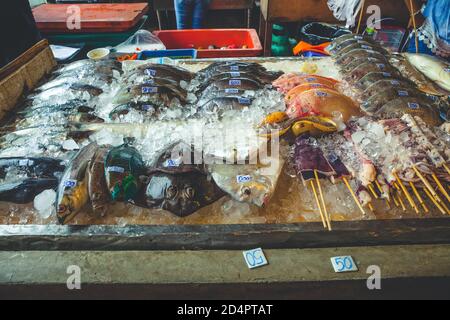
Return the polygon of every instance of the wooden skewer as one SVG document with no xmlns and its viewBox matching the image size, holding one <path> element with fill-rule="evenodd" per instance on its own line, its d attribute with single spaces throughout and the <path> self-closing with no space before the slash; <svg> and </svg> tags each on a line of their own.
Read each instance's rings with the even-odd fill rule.
<svg viewBox="0 0 450 320">
<path fill-rule="evenodd" d="M 415 186 L 412 182 L 409 182 L 410 185 L 415 195 L 419 202 L 422 206 L 425 212 L 425 213 L 429 213 L 429 210 L 423 200 L 423 199 Z"/>
<path fill-rule="evenodd" d="M 446 204 L 438 199 L 436 200 L 438 200 L 440 204 L 446 212 L 446 213 L 450 215 L 450 211 Z"/>
<path fill-rule="evenodd" d="M 428 181 L 417 168 L 414 164 L 412 168 L 420 179 L 425 185 L 428 190 L 434 197 L 438 197 L 437 193 L 435 191 L 432 187 L 430 183 Z"/>
<path fill-rule="evenodd" d="M 419 53 L 419 45 L 418 40 L 417 27 L 416 22 L 414 9 L 413 0 L 409 0 L 411 9 L 411 16 L 413 23 L 414 32 L 415 36 L 415 39 L 416 53 Z"/>
<path fill-rule="evenodd" d="M 370 204 L 369 202 L 368 206 L 371 212 L 374 212 L 374 208 L 371 202 Z"/>
<path fill-rule="evenodd" d="M 379 198 L 375 191 L 375 190 L 372 184 L 370 183 L 368 186 L 368 187 L 375 199 L 378 199 Z"/>
<path fill-rule="evenodd" d="M 322 209 L 320 203 L 313 180 L 310 180 L 310 184 L 314 195 L 315 197 L 316 203 L 319 209 L 320 214 L 321 218 L 324 228 L 327 228 L 327 224 L 324 217 Z"/>
<path fill-rule="evenodd" d="M 351 187 L 346 177 L 343 177 L 343 180 L 355 201 L 360 210 L 363 214 L 363 215 L 367 215 L 366 214 L 359 200 L 354 192 Z"/>
<path fill-rule="evenodd" d="M 330 217 L 328 214 L 328 213 L 321 186 L 320 181 L 317 170 L 314 170 L 314 173 L 316 181 L 318 187 L 319 193 L 322 203 L 324 211 L 325 218 L 328 228 L 329 231 L 331 231 L 331 226 Z"/>
<path fill-rule="evenodd" d="M 392 191 L 392 195 L 391 195 L 393 200 L 396 207 L 399 207 L 400 205 L 396 198 L 394 193 Z"/>
<path fill-rule="evenodd" d="M 447 201 L 449 201 L 450 203 L 450 197 L 449 195 L 439 180 L 435 173 L 433 173 L 432 176 L 438 187 L 443 195 L 446 197 Z"/>
<path fill-rule="evenodd" d="M 377 188 L 382 196 L 383 196 L 384 192 L 379 182 L 375 179 L 375 181 L 374 181 Z M 391 209 L 390 200 L 389 198 L 384 198 L 384 199 L 386 202 L 388 209 Z M 390 196 L 389 194 L 388 196 Z"/>
<path fill-rule="evenodd" d="M 450 169 L 445 163 L 443 166 L 447 172 L 449 175 L 450 173 Z"/>
<path fill-rule="evenodd" d="M 397 181 L 400 186 L 401 190 L 402 190 L 411 206 L 416 212 L 418 215 L 419 213 L 419 211 L 412 197 L 409 192 L 401 181 L 396 173 L 394 172 L 393 174 Z"/>
<path fill-rule="evenodd" d="M 439 210 L 442 214 L 446 214 L 445 210 L 442 207 L 436 200 L 432 195 L 428 189 L 426 188 L 424 188 L 424 190 L 426 194 L 429 198 Z"/>
<path fill-rule="evenodd" d="M 362 19 L 364 14 L 365 0 L 362 0 L 362 5 L 359 18 L 357 29 L 357 32 L 355 33 L 359 34 L 362 21 Z"/>
<path fill-rule="evenodd" d="M 400 204 L 401 207 L 403 211 L 406 211 L 406 208 L 401 197 L 401 195 L 400 191 L 397 191 L 397 199 Z"/>
</svg>

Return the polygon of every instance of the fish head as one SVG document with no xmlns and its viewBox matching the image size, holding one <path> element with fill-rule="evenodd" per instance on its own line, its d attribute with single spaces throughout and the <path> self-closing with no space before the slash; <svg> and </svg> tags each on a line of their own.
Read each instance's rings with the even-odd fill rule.
<svg viewBox="0 0 450 320">
<path fill-rule="evenodd" d="M 57 215 L 58 221 L 62 224 L 63 224 L 70 220 L 74 217 L 76 213 L 75 204 L 72 198 L 73 197 L 64 196 L 58 205 L 57 210 Z"/>
<path fill-rule="evenodd" d="M 180 217 L 186 217 L 201 208 L 200 198 L 201 196 L 194 185 L 188 177 L 179 176 L 167 174 L 155 174 L 149 178 L 149 183 L 146 192 L 146 202 L 148 207 L 153 208 L 159 208 L 170 212 Z"/>
<path fill-rule="evenodd" d="M 251 181 L 241 184 L 238 190 L 237 195 L 239 201 L 253 204 L 259 207 L 265 207 L 268 203 L 270 199 L 272 191 L 271 185 L 266 177 L 261 177 L 260 179 Z"/>
</svg>

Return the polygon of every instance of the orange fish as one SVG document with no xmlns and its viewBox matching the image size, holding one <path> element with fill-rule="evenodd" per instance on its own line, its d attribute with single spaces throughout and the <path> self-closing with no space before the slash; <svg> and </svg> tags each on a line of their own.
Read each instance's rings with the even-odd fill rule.
<svg viewBox="0 0 450 320">
<path fill-rule="evenodd" d="M 334 88 L 335 87 L 330 87 L 324 84 L 318 83 L 304 83 L 292 89 L 287 93 L 286 98 L 285 98 L 287 103 L 298 95 L 306 91 L 314 89 L 329 89 L 337 92 L 338 93 Z"/>
<path fill-rule="evenodd" d="M 314 115 L 319 115 L 327 117 L 332 117 L 335 112 L 341 113 L 344 121 L 348 121 L 351 117 L 360 115 L 360 111 L 358 106 L 352 99 L 333 90 L 327 89 L 313 89 L 304 92 L 298 95 L 288 103 L 287 113 L 290 118 L 299 118 Z"/>
<path fill-rule="evenodd" d="M 339 82 L 331 78 L 324 77 L 315 75 L 296 75 L 298 76 L 286 77 L 283 79 L 279 79 L 279 81 L 274 82 L 274 86 L 282 93 L 286 93 L 298 86 L 305 83 L 318 83 L 326 86 L 332 88 Z"/>
</svg>

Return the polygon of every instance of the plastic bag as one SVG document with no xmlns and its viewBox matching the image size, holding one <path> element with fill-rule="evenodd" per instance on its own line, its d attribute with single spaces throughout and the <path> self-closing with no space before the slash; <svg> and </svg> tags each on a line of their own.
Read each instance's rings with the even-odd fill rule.
<svg viewBox="0 0 450 320">
<path fill-rule="evenodd" d="M 159 38 L 154 35 L 150 32 L 146 30 L 139 30 L 132 36 L 124 42 L 115 47 L 116 52 L 121 53 L 138 53 L 144 51 L 166 50 L 166 48 Z"/>
<path fill-rule="evenodd" d="M 328 0 L 327 3 L 329 8 L 333 13 L 334 17 L 340 21 L 346 21 L 346 27 L 351 27 L 355 25 L 356 17 L 360 11 L 363 5 L 363 1 L 359 0 Z"/>
<path fill-rule="evenodd" d="M 316 22 L 305 24 L 300 30 L 298 37 L 300 41 L 306 42 L 312 45 L 319 45 L 327 42 L 331 42 L 335 38 L 351 32 L 348 29 L 334 25 L 324 23 Z"/>
</svg>

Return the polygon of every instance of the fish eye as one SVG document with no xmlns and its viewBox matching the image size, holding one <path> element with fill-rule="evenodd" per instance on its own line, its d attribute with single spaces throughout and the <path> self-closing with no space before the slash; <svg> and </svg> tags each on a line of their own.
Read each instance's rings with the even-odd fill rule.
<svg viewBox="0 0 450 320">
<path fill-rule="evenodd" d="M 241 190 L 241 192 L 244 194 L 242 195 L 250 196 L 251 194 L 251 189 L 248 187 L 243 187 Z"/>
<path fill-rule="evenodd" d="M 171 199 L 175 198 L 178 192 L 178 190 L 176 186 L 169 186 L 167 189 L 166 194 L 166 198 Z"/>
<path fill-rule="evenodd" d="M 185 196 L 190 199 L 193 199 L 195 195 L 195 190 L 191 187 L 186 187 L 184 190 Z"/>
</svg>

